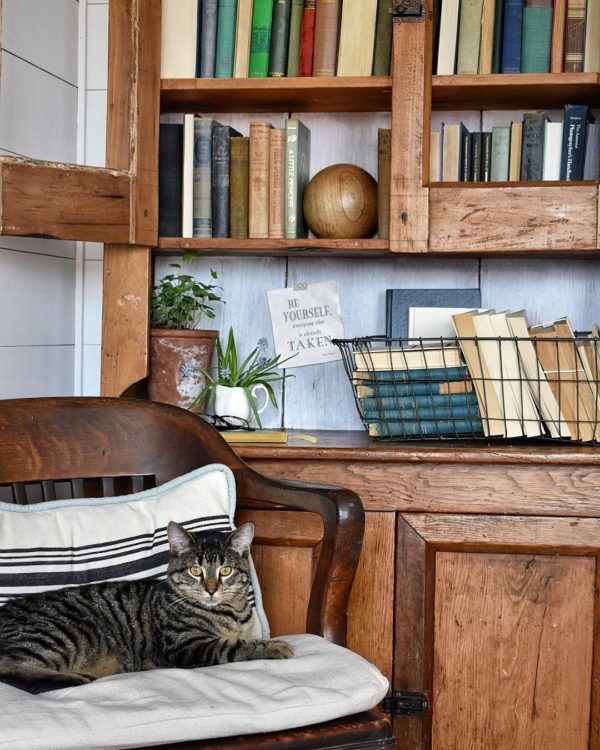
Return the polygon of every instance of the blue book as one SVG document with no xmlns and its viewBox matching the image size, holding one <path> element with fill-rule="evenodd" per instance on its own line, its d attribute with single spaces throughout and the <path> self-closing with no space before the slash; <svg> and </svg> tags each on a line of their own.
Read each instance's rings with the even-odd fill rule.
<svg viewBox="0 0 600 750">
<path fill-rule="evenodd" d="M 587 129 L 588 122 L 594 119 L 587 105 L 565 105 L 564 112 L 563 138 L 562 147 L 560 179 L 568 181 L 583 180 Z"/>
<path fill-rule="evenodd" d="M 396 420 L 368 422 L 368 432 L 371 437 L 379 437 L 396 438 L 422 436 L 464 436 L 483 435 L 483 429 L 481 419 L 471 420 L 464 420 L 399 421 Z"/>
<path fill-rule="evenodd" d="M 447 409 L 460 409 L 470 412 L 462 416 L 479 417 L 476 394 L 473 392 L 459 394 L 447 394 L 412 396 L 373 396 L 358 399 L 360 406 L 364 413 L 375 412 L 380 413 L 385 410 L 409 410 L 418 416 L 425 417 L 420 412 L 424 410 Z"/>
<path fill-rule="evenodd" d="M 433 383 L 439 386 L 449 381 L 457 381 L 471 379 L 466 365 L 457 367 L 446 367 L 422 369 L 398 370 L 380 370 L 353 372 L 353 380 L 356 385 L 367 385 L 381 381 L 394 384 L 419 382 L 427 384 Z"/>
<path fill-rule="evenodd" d="M 197 41 L 196 50 L 196 64 L 195 77 L 201 77 L 202 57 L 202 10 L 203 0 L 198 0 L 197 25 L 197 33 L 196 37 Z"/>
<path fill-rule="evenodd" d="M 477 309 L 481 307 L 481 294 L 479 288 L 475 289 L 386 289 L 386 336 L 390 338 L 406 338 L 408 334 L 409 307 L 431 307 Z"/>
<path fill-rule="evenodd" d="M 218 0 L 203 0 L 200 27 L 201 31 L 200 42 L 200 77 L 205 78 L 213 78 L 215 74 L 216 43 L 217 25 Z"/>
<path fill-rule="evenodd" d="M 194 156 L 193 179 L 193 237 L 212 238 L 212 131 L 215 121 L 209 118 L 194 116 Z"/>
<path fill-rule="evenodd" d="M 505 0 L 503 10 L 502 64 L 502 73 L 521 73 L 521 50 L 522 32 L 523 0 Z"/>
</svg>

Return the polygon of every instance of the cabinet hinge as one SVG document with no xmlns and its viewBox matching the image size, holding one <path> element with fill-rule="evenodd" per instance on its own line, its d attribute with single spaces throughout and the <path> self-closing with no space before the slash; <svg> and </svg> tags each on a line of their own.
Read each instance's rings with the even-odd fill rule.
<svg viewBox="0 0 600 750">
<path fill-rule="evenodd" d="M 386 696 L 379 705 L 383 713 L 394 715 L 417 716 L 423 716 L 427 710 L 428 706 L 428 700 L 426 696 L 421 693 L 402 691 L 395 691 L 390 695 Z"/>
<path fill-rule="evenodd" d="M 398 23 L 414 23 L 424 21 L 427 15 L 427 5 L 419 0 L 394 0 L 393 13 L 393 22 Z"/>
</svg>

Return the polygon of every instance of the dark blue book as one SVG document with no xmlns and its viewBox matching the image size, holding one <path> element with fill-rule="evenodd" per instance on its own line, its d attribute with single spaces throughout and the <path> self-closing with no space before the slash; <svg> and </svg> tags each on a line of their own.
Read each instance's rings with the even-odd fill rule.
<svg viewBox="0 0 600 750">
<path fill-rule="evenodd" d="M 230 141 L 232 137 L 241 137 L 241 133 L 229 126 L 216 123 L 212 129 L 212 158 L 211 181 L 212 215 L 212 237 L 229 237 L 230 231 Z"/>
<path fill-rule="evenodd" d="M 201 77 L 202 53 L 202 46 L 201 42 L 202 38 L 202 10 L 203 0 L 198 0 L 197 23 L 197 33 L 196 37 L 197 41 L 196 48 L 196 64 L 195 77 Z"/>
<path fill-rule="evenodd" d="M 180 237 L 182 233 L 182 199 L 183 159 L 183 124 L 169 123 L 161 123 L 159 127 L 159 163 L 158 167 L 159 195 L 159 237 Z"/>
<path fill-rule="evenodd" d="M 501 73 L 521 73 L 521 50 L 522 32 L 523 0 L 505 0 L 503 6 L 503 25 L 502 48 L 502 68 Z"/>
<path fill-rule="evenodd" d="M 483 427 L 480 419 L 411 421 L 407 420 L 384 420 L 368 421 L 368 432 L 371 437 L 381 437 L 394 438 L 430 436 L 478 436 L 483 434 Z"/>
<path fill-rule="evenodd" d="M 216 44 L 217 28 L 218 0 L 203 0 L 202 5 L 201 21 L 199 21 L 200 27 L 200 73 L 199 77 L 206 78 L 213 78 L 215 74 Z"/>
<path fill-rule="evenodd" d="M 592 122 L 593 118 L 587 105 L 566 105 L 564 109 L 563 139 L 562 143 L 561 166 L 560 179 L 568 181 L 582 180 L 584 173 L 585 153 L 587 129 L 588 122 Z"/>
<path fill-rule="evenodd" d="M 481 294 L 479 289 L 386 289 L 386 336 L 390 338 L 406 338 L 408 334 L 409 307 L 431 307 L 477 309 L 481 307 Z"/>
</svg>

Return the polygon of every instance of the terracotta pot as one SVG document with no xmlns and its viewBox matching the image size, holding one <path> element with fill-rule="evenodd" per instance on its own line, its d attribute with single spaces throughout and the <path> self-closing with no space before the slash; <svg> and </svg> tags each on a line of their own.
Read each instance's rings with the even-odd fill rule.
<svg viewBox="0 0 600 750">
<path fill-rule="evenodd" d="M 148 382 L 148 392 L 150 399 L 175 405 L 184 408 L 188 408 L 205 385 L 206 379 L 201 370 L 209 370 L 212 360 L 215 342 L 220 332 L 211 330 L 184 330 L 151 328 L 150 333 L 150 374 Z"/>
</svg>

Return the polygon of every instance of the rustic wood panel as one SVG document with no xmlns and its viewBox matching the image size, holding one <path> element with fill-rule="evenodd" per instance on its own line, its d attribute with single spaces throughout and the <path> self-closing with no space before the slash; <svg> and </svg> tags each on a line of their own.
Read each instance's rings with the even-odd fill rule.
<svg viewBox="0 0 600 750">
<path fill-rule="evenodd" d="M 582 750 L 588 747 L 589 714 L 595 573 L 594 559 L 495 555 L 470 555 L 441 553 L 436 560 L 434 704 L 432 738 L 433 750 L 479 750 L 484 747 L 499 750 Z"/>
<path fill-rule="evenodd" d="M 513 186 L 505 182 L 503 186 L 489 187 L 435 187 L 430 189 L 430 251 L 437 253 L 468 252 L 530 252 L 555 250 L 569 252 L 580 250 L 594 250 L 597 246 L 597 186 L 590 184 L 578 186 L 568 183 L 568 189 L 563 186 Z"/>
<path fill-rule="evenodd" d="M 593 644 L 594 642 L 593 654 L 591 692 L 590 728 L 589 745 L 589 750 L 600 750 L 600 648 L 598 647 L 600 644 L 600 569 L 598 565 L 598 558 L 596 558 L 596 576 L 594 592 L 594 623 Z"/>
<path fill-rule="evenodd" d="M 317 514 L 289 511 L 263 511 L 252 509 L 241 509 L 236 512 L 235 518 L 237 527 L 246 522 L 252 522 L 255 527 L 254 545 L 273 546 L 314 547 L 319 544 L 323 536 L 323 521 Z"/>
</svg>

